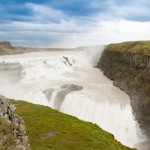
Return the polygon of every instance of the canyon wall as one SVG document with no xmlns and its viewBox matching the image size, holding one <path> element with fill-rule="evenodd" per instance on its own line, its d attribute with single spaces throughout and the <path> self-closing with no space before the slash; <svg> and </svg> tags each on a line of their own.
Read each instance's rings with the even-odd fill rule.
<svg viewBox="0 0 150 150">
<path fill-rule="evenodd" d="M 103 52 L 102 56 L 97 66 L 99 68 L 103 71 L 104 75 L 106 75 L 109 79 L 113 80 L 114 85 L 118 87 L 129 95 L 131 99 L 131 105 L 133 109 L 133 112 L 137 121 L 138 121 L 141 127 L 146 128 L 149 132 L 150 130 L 150 78 L 150 41 L 144 41 L 142 42 L 128 42 L 117 44 L 111 44 L 107 46 Z"/>
</svg>

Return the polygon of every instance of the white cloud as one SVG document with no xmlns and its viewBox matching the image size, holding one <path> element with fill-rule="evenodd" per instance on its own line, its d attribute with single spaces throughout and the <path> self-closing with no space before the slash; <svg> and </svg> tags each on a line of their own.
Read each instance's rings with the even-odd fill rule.
<svg viewBox="0 0 150 150">
<path fill-rule="evenodd" d="M 134 17 L 132 18 L 136 17 L 145 16 L 143 17 L 148 17 L 150 13 L 150 9 L 148 7 L 139 5 L 134 5 L 134 7 L 130 5 L 126 5 L 122 6 L 112 6 L 110 10 L 112 13 L 109 14 L 113 14 L 112 15 L 117 17 L 118 16 L 121 18 L 128 17 L 126 18 Z"/>
<path fill-rule="evenodd" d="M 5 37 L 7 41 L 8 39 L 16 44 L 20 44 L 33 46 L 38 47 L 75 47 L 85 45 L 100 45 L 117 42 L 136 40 L 149 40 L 150 38 L 150 33 L 147 31 L 150 31 L 150 22 L 141 22 L 122 20 L 112 20 L 110 21 L 101 21 L 95 22 L 91 25 L 87 24 L 81 25 L 83 24 L 79 24 L 67 22 L 63 22 L 60 24 L 39 24 L 12 22 L 11 24 L 7 24 L 3 25 L 3 28 L 8 28 L 9 26 L 10 31 L 6 31 L 0 32 L 1 37 Z M 13 29 L 20 29 L 19 31 L 15 30 Z M 1 27 L 2 29 L 2 24 Z M 9 36 L 12 35 L 14 36 Z"/>
<path fill-rule="evenodd" d="M 0 23 L 0 40 L 10 40 L 13 44 L 18 45 L 22 45 L 38 47 L 75 47 L 89 45 L 100 45 L 118 42 L 136 40 L 150 40 L 150 33 L 147 31 L 150 31 L 150 21 L 148 22 L 131 21 L 123 19 L 120 17 L 115 17 L 111 16 L 108 12 L 101 14 L 96 14 L 92 16 L 80 17 L 68 17 L 63 11 L 53 9 L 49 7 L 42 5 L 38 5 L 31 3 L 27 3 L 25 6 L 32 10 L 33 14 L 30 21 L 26 22 L 18 22 L 12 21 L 8 23 Z M 124 12 L 125 8 L 122 10 L 118 6 L 115 13 L 120 14 Z M 113 9 L 116 7 L 115 5 L 111 8 Z M 130 13 L 133 11 L 131 7 Z M 135 8 L 134 12 L 138 11 Z M 121 15 L 126 15 L 125 13 Z M 129 6 L 128 12 L 130 8 Z"/>
<path fill-rule="evenodd" d="M 92 1 L 91 6 L 94 7 L 98 9 L 98 8 L 100 9 L 99 14 L 100 17 L 101 15 L 101 18 L 106 20 L 114 18 L 136 20 L 141 20 L 145 18 L 146 18 L 147 21 L 148 17 L 150 20 L 150 1 L 144 0 L 133 0 L 127 1 L 123 0 L 122 3 L 115 2 L 117 1 L 115 0 L 107 0 L 104 4 L 104 10 L 101 10 L 102 6 L 100 2 L 98 1 L 93 2 Z"/>
<path fill-rule="evenodd" d="M 36 4 L 32 3 L 26 3 L 26 7 L 32 11 L 32 18 L 33 20 L 31 21 L 37 21 L 35 22 L 40 21 L 47 22 L 60 21 L 64 19 L 66 19 L 69 17 L 60 10 L 57 10 L 47 6 L 43 5 Z"/>
</svg>

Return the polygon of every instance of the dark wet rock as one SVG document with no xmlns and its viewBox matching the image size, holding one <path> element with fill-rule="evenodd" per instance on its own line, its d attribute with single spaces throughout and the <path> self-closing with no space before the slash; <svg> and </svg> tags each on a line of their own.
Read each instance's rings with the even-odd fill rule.
<svg viewBox="0 0 150 150">
<path fill-rule="evenodd" d="M 66 85 L 62 85 L 61 88 L 64 89 L 71 91 L 79 91 L 83 89 L 83 87 L 78 85 L 70 84 L 64 84 Z"/>
<path fill-rule="evenodd" d="M 68 57 L 63 56 L 64 60 L 65 59 L 64 63 L 70 65 L 68 66 L 72 66 L 72 65 L 69 61 Z"/>
<path fill-rule="evenodd" d="M 47 89 L 43 91 L 43 92 L 48 100 L 50 101 L 52 96 L 52 94 L 54 91 L 54 89 L 50 88 L 51 89 Z"/>
<path fill-rule="evenodd" d="M 83 89 L 83 87 L 78 85 L 71 84 L 69 85 L 70 84 L 66 84 L 61 86 L 61 90 L 58 92 L 57 93 L 56 99 L 55 102 L 55 109 L 58 109 L 59 111 L 61 104 L 65 98 L 67 94 L 68 94 L 74 91 L 79 91 Z"/>
<path fill-rule="evenodd" d="M 43 91 L 43 92 L 48 100 L 50 101 L 52 97 L 53 92 L 54 92 L 56 93 L 54 105 L 54 108 L 59 110 L 61 105 L 67 94 L 68 94 L 74 91 L 79 91 L 83 89 L 83 87 L 78 85 L 70 84 L 65 84 L 61 86 L 60 89 L 55 91 L 55 90 L 51 88 Z"/>
<path fill-rule="evenodd" d="M 3 114 L 3 115 L 7 114 L 8 108 L 7 104 L 1 104 L 0 107 L 0 109 Z"/>
</svg>

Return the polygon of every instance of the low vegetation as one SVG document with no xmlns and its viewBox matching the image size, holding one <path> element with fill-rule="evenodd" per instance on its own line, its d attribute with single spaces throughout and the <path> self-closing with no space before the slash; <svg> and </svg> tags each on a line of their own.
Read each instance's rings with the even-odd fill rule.
<svg viewBox="0 0 150 150">
<path fill-rule="evenodd" d="M 150 41 L 136 41 L 134 42 L 128 42 L 113 44 L 108 45 L 106 49 L 106 50 L 120 52 L 120 53 L 129 52 L 136 54 L 138 53 L 142 53 L 143 55 L 150 56 Z"/>
<path fill-rule="evenodd" d="M 95 124 L 89 123 L 90 122 L 85 122 L 80 120 L 75 117 L 65 114 L 64 114 L 45 106 L 37 105 L 22 101 L 17 101 L 11 100 L 11 104 L 12 102 L 17 108 L 17 114 L 23 118 L 26 124 L 26 129 L 30 144 L 32 149 L 35 150 L 51 150 L 49 149 L 56 150 L 128 150 L 132 149 L 122 145 L 122 144 L 115 140 L 113 135 L 101 129 Z"/>
<path fill-rule="evenodd" d="M 5 119 L 0 118 L 0 150 L 16 150 L 15 146 L 16 148 L 16 146 L 13 134 L 13 130 L 10 124 L 4 120 Z"/>
</svg>

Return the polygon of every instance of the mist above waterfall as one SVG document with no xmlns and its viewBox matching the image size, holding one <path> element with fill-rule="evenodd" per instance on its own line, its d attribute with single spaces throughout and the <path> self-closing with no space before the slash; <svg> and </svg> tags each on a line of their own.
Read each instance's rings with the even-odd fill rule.
<svg viewBox="0 0 150 150">
<path fill-rule="evenodd" d="M 88 61 L 94 66 L 97 65 L 98 62 L 105 47 L 106 46 L 89 46 L 85 47 L 80 47 L 80 50 L 85 50 L 87 53 L 87 57 L 85 58 L 89 60 Z"/>
<path fill-rule="evenodd" d="M 132 147 L 136 144 L 142 142 L 146 140 L 146 136 L 142 132 L 132 113 L 132 109 L 130 105 L 130 101 L 129 96 L 122 91 L 115 87 L 113 85 L 112 81 L 106 78 L 100 70 L 94 67 L 99 59 L 103 50 L 104 46 L 97 46 L 93 47 L 81 47 L 75 50 L 65 51 L 38 52 L 19 55 L 5 56 L 0 57 L 0 62 L 8 62 L 12 64 L 16 62 L 22 66 L 20 72 L 12 75 L 12 69 L 7 70 L 7 76 L 5 76 L 4 70 L 0 70 L 0 83 L 3 81 L 3 84 L 0 84 L 0 89 L 0 93 L 9 98 L 20 99 L 28 101 L 34 103 L 49 106 L 65 113 L 73 115 L 81 119 L 92 122 L 97 124 L 105 130 L 114 134 L 115 138 L 124 144 Z M 72 90 L 61 88 L 65 85 L 76 85 L 79 87 L 83 87 L 82 90 Z M 16 82 L 11 82 L 7 83 L 7 86 L 4 86 L 7 79 L 12 79 L 13 75 L 17 78 Z"/>
</svg>

